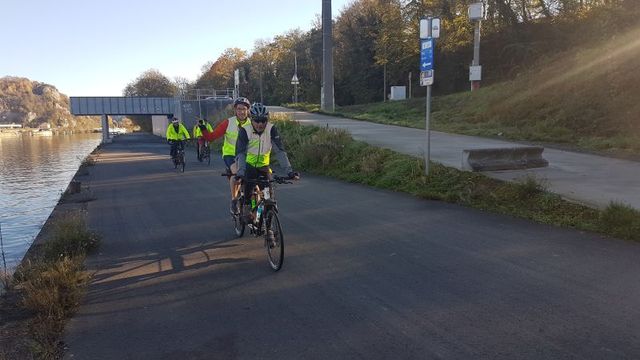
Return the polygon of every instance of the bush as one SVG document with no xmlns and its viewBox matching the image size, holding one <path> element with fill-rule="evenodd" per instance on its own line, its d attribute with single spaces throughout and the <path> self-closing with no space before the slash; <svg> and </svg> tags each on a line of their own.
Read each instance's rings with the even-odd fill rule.
<svg viewBox="0 0 640 360">
<path fill-rule="evenodd" d="M 96 234 L 88 230 L 81 212 L 73 212 L 66 215 L 55 223 L 52 238 L 44 244 L 44 259 L 50 260 L 67 256 L 71 257 L 86 254 L 91 252 L 99 247 L 100 239 Z"/>
<path fill-rule="evenodd" d="M 601 214 L 600 221 L 602 229 L 607 233 L 619 238 L 631 240 L 640 240 L 640 212 L 624 204 L 612 202 Z"/>
</svg>

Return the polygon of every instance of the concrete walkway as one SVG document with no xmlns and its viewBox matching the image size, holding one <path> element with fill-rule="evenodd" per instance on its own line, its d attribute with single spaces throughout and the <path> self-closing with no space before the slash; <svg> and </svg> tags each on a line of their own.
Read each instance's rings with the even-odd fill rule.
<svg viewBox="0 0 640 360">
<path fill-rule="evenodd" d="M 621 202 L 640 210 L 640 163 L 588 154 L 546 148 L 542 156 L 549 161 L 549 167 L 536 169 L 484 172 L 484 174 L 497 179 L 512 181 L 531 175 L 546 182 L 549 190 L 571 200 L 601 208 L 605 207 L 612 201 Z M 271 111 L 292 113 L 295 119 L 301 123 L 349 130 L 355 139 L 403 153 L 422 157 L 425 152 L 425 130 L 409 128 L 309 113 L 273 106 Z M 510 147 L 517 143 L 511 142 L 431 131 L 431 160 L 461 170 L 463 149 L 498 147 Z"/>
</svg>

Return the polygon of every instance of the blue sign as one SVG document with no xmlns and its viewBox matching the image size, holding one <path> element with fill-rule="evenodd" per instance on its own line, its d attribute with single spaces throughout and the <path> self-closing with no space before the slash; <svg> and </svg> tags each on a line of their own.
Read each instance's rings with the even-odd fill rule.
<svg viewBox="0 0 640 360">
<path fill-rule="evenodd" d="M 422 39 L 421 42 L 420 71 L 422 72 L 426 71 L 433 70 L 433 63 L 434 45 L 434 41 L 432 37 L 427 39 Z"/>
</svg>

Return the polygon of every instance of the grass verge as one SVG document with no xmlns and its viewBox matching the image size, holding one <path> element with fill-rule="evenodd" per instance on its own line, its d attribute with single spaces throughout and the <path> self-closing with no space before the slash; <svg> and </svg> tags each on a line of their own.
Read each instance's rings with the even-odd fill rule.
<svg viewBox="0 0 640 360">
<path fill-rule="evenodd" d="M 477 173 L 465 172 L 433 163 L 429 177 L 424 175 L 424 160 L 392 151 L 371 146 L 365 143 L 356 141 L 345 131 L 301 125 L 295 122 L 279 120 L 277 126 L 285 140 L 289 156 L 296 169 L 320 175 L 330 176 L 347 181 L 411 194 L 422 198 L 444 201 L 493 212 L 532 220 L 542 223 L 596 232 L 630 240 L 640 241 L 640 212 L 620 204 L 613 204 L 603 211 L 562 200 L 560 196 L 547 191 L 544 181 L 530 177 L 519 183 L 502 182 Z"/>
<path fill-rule="evenodd" d="M 26 329 L 27 338 L 14 344 L 7 351 L 9 355 L 24 354 L 24 347 L 35 359 L 59 359 L 62 355 L 62 345 L 60 341 L 66 320 L 75 312 L 84 294 L 86 286 L 90 278 L 84 267 L 84 260 L 86 255 L 99 247 L 100 238 L 86 227 L 83 214 L 77 210 L 63 215 L 52 223 L 52 232 L 47 241 L 35 248 L 16 270 L 13 276 L 12 283 L 15 309 L 25 313 Z"/>
</svg>

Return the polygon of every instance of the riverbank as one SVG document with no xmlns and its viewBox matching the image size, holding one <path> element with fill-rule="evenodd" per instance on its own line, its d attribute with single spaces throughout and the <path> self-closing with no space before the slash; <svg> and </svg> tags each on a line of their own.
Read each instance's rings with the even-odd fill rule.
<svg viewBox="0 0 640 360">
<path fill-rule="evenodd" d="M 9 359 L 56 359 L 62 356 L 62 344 L 59 340 L 62 334 L 66 320 L 75 310 L 84 292 L 89 276 L 84 270 L 84 257 L 86 252 L 97 246 L 98 237 L 87 229 L 84 220 L 87 204 L 94 199 L 90 186 L 90 167 L 94 165 L 99 155 L 100 145 L 83 161 L 23 258 L 0 297 L 0 360 Z"/>
</svg>

